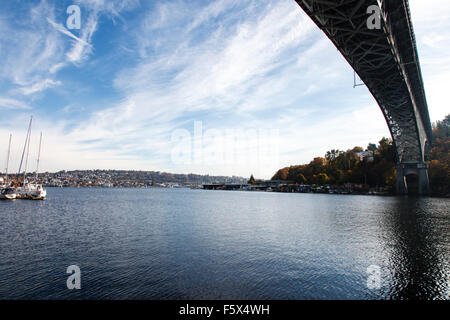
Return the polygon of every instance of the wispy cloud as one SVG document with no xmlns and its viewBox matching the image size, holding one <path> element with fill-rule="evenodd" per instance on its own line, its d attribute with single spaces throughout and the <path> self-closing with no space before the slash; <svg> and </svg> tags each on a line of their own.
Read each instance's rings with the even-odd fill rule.
<svg viewBox="0 0 450 320">
<path fill-rule="evenodd" d="M 13 99 L 10 98 L 0 97 L 0 108 L 7 109 L 11 109 L 18 110 L 22 109 L 23 110 L 28 110 L 32 108 L 27 104 L 21 101 Z"/>
<path fill-rule="evenodd" d="M 81 32 L 81 38 L 77 39 L 74 44 L 71 50 L 67 53 L 67 57 L 69 61 L 73 63 L 77 63 L 87 58 L 88 54 L 92 52 L 92 48 L 93 48 L 90 44 L 93 35 L 96 30 L 97 26 L 97 21 L 98 17 L 96 12 L 90 14 Z"/>
<path fill-rule="evenodd" d="M 150 13 L 152 24 L 147 17 L 135 32 L 137 46 L 142 58 L 135 66 L 121 70 L 114 80 L 115 87 L 127 97 L 115 106 L 95 113 L 74 132 L 85 140 L 94 135 L 98 140 L 90 148 L 120 146 L 116 152 L 134 152 L 146 156 L 151 153 L 151 159 L 163 159 L 163 164 L 176 171 L 182 169 L 170 163 L 170 135 L 176 128 L 192 124 L 194 120 L 201 120 L 210 127 L 217 129 L 275 127 L 282 128 L 280 145 L 288 145 L 287 141 L 299 140 L 297 130 L 300 122 L 306 132 L 308 119 L 291 117 L 289 126 L 277 123 L 276 118 L 285 115 L 294 105 L 313 95 L 330 89 L 321 87 L 324 78 L 337 80 L 346 70 L 344 61 L 337 55 L 330 60 L 328 54 L 334 51 L 327 41 L 318 37 L 319 33 L 295 3 L 286 1 L 257 6 L 247 3 L 240 8 L 234 3 L 217 2 L 202 9 L 197 16 L 185 11 L 186 4 L 161 3 Z M 196 171 L 211 172 L 219 169 L 213 164 L 203 164 L 201 168 L 197 166 Z M 336 67 L 337 73 L 321 68 L 321 59 L 328 59 L 329 68 Z M 227 17 L 219 23 L 208 23 L 211 19 L 221 14 Z M 271 112 L 270 120 L 265 116 L 258 120 L 257 112 Z M 166 34 L 165 30 L 175 28 L 181 32 Z M 234 171 L 248 172 L 249 168 L 245 166 Z M 310 106 L 301 104 L 296 107 L 302 109 Z M 311 147 L 306 136 L 304 143 Z M 160 19 L 154 19 L 156 11 Z"/>
<path fill-rule="evenodd" d="M 214 129 L 224 132 L 228 129 L 277 129 L 281 166 L 306 162 L 330 148 L 350 148 L 357 144 L 363 146 L 389 134 L 383 115 L 365 87 L 352 88 L 353 72 L 330 42 L 293 1 L 218 0 L 209 2 L 176 0 L 164 1 L 138 1 L 74 0 L 82 9 L 82 29 L 72 32 L 64 27 L 65 16 L 59 2 L 47 0 L 29 6 L 27 22 L 18 25 L 0 15 L 0 57 L 3 61 L 0 78 L 9 87 L 0 92 L 0 106 L 4 111 L 0 117 L 0 133 L 5 135 L 13 123 L 24 123 L 21 134 L 25 132 L 30 105 L 51 105 L 48 110 L 32 109 L 48 137 L 45 166 L 49 169 L 80 168 L 118 168 L 163 170 L 179 172 L 191 171 L 204 173 L 248 175 L 252 172 L 262 177 L 270 177 L 275 169 L 269 166 L 257 168 L 252 163 L 219 167 L 214 161 L 195 165 L 178 165 L 171 162 L 172 133 L 181 127 L 193 133 L 193 121 L 202 121 L 205 130 Z M 410 2 L 432 119 L 440 118 L 446 110 L 445 84 L 449 82 L 448 55 L 449 26 L 444 14 L 435 19 L 439 5 L 418 2 Z M 215 149 L 215 141 L 207 142 L 207 150 Z M 254 149 L 240 150 L 251 155 Z M 436 0 L 442 5 L 448 6 L 447 1 Z M 45 91 L 57 86 L 59 90 Z"/>
<path fill-rule="evenodd" d="M 450 2 L 445 0 L 436 0 L 432 2 L 428 1 L 411 1 L 410 3 L 412 16 L 423 76 L 429 110 L 432 121 L 440 120 L 444 118 L 449 112 L 447 93 L 447 85 L 450 81 Z"/>
<path fill-rule="evenodd" d="M 44 79 L 44 80 L 37 82 L 36 82 L 32 85 L 28 87 L 22 87 L 21 90 L 22 91 L 24 95 L 29 95 L 52 87 L 59 86 L 63 83 L 61 81 L 57 81 L 50 79 Z"/>
<path fill-rule="evenodd" d="M 2 63 L 2 71 L 0 71 L 0 76 L 9 80 L 18 85 L 28 85 L 39 79 L 41 75 L 46 73 L 48 69 L 54 62 L 61 59 L 63 45 L 61 40 L 56 33 L 44 27 L 37 21 L 32 20 L 29 27 L 18 29 L 8 24 L 1 32 L 2 37 L 0 41 L 4 49 L 0 51 Z M 38 15 L 35 11 L 32 15 Z"/>
<path fill-rule="evenodd" d="M 81 43 L 86 46 L 91 47 L 91 44 L 80 38 L 76 36 L 67 29 L 61 24 L 59 24 L 55 22 L 48 18 L 47 17 L 47 21 L 58 31 Z"/>
</svg>

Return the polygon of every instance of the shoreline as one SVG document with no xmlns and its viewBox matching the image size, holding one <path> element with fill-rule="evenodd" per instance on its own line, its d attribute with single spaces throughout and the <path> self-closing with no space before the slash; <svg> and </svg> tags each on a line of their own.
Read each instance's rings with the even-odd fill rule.
<svg viewBox="0 0 450 320">
<path fill-rule="evenodd" d="M 58 186 L 46 185 L 45 188 L 52 188 L 56 189 L 65 188 L 79 189 L 77 188 L 90 189 L 94 188 L 97 189 L 189 189 L 194 190 L 217 191 L 234 191 L 257 192 L 284 193 L 311 194 L 341 195 L 353 195 L 376 196 L 389 197 L 398 196 L 423 197 L 423 195 L 421 196 L 413 194 L 404 195 L 400 195 L 393 193 L 376 193 L 354 192 L 345 192 L 341 193 L 337 192 L 308 192 L 290 191 L 292 192 L 284 191 L 279 191 L 273 190 L 269 191 L 265 190 L 256 190 L 234 189 L 209 189 L 198 186 L 192 187 L 194 186 L 109 186 L 111 187 L 103 186 Z M 433 194 L 426 195 L 426 197 L 439 198 L 450 198 L 450 195 L 435 194 L 431 193 Z"/>
</svg>

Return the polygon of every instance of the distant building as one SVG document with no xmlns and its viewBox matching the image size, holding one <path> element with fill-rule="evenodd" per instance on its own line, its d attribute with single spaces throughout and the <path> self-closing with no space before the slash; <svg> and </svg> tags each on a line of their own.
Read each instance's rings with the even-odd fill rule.
<svg viewBox="0 0 450 320">
<path fill-rule="evenodd" d="M 374 160 L 373 153 L 369 151 L 365 150 L 367 151 L 358 152 L 356 153 L 357 155 L 360 159 L 362 162 L 365 158 L 366 159 L 370 162 L 372 162 Z"/>
</svg>

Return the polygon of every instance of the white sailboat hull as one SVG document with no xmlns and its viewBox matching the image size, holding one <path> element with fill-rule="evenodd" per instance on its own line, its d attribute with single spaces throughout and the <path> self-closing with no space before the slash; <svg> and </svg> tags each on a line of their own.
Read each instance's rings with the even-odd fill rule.
<svg viewBox="0 0 450 320">
<path fill-rule="evenodd" d="M 0 200 L 14 200 L 16 199 L 16 195 L 14 194 L 10 194 L 12 195 L 0 195 Z"/>
<path fill-rule="evenodd" d="M 2 189 L 0 193 L 0 200 L 12 200 L 16 199 L 17 195 L 15 192 L 11 191 L 7 192 L 7 191 L 6 187 L 5 189 Z M 8 190 L 12 190 L 14 189 L 10 189 Z"/>
<path fill-rule="evenodd" d="M 40 200 L 45 200 L 47 193 L 45 189 L 45 188 L 40 185 L 29 184 L 24 187 L 25 188 L 20 188 L 18 191 L 17 198 L 19 199 Z"/>
<path fill-rule="evenodd" d="M 46 197 L 46 190 L 44 189 L 40 189 L 42 190 L 33 190 L 28 193 L 28 195 L 29 199 L 34 200 L 44 200 Z"/>
</svg>

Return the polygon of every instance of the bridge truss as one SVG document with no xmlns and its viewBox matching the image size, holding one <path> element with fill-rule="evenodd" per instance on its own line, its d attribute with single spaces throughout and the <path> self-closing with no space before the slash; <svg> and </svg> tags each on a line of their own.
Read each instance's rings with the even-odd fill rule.
<svg viewBox="0 0 450 320">
<path fill-rule="evenodd" d="M 419 177 L 419 192 L 425 193 L 429 192 L 428 180 L 424 158 L 427 144 L 431 142 L 431 126 L 415 39 L 407 0 L 296 0 L 297 3 L 334 44 L 365 84 L 379 105 L 387 122 L 396 149 L 399 177 L 397 183 L 398 192 L 406 193 L 405 174 L 416 173 Z M 374 26 L 369 23 L 369 19 L 374 19 L 371 9 L 376 8 L 375 19 L 379 19 L 379 26 Z"/>
</svg>

